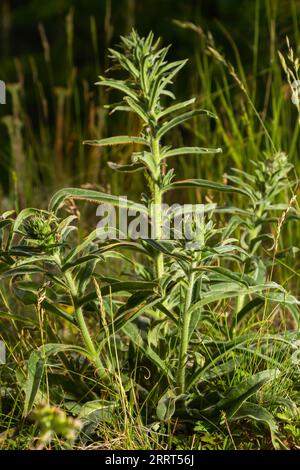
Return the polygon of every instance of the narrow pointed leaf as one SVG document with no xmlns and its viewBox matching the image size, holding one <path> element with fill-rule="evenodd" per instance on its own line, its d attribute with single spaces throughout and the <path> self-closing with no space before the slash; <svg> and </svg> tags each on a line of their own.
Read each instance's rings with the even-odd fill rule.
<svg viewBox="0 0 300 470">
<path fill-rule="evenodd" d="M 221 192 L 232 193 L 238 193 L 248 197 L 252 199 L 252 196 L 246 191 L 244 189 L 216 182 L 200 179 L 191 179 L 187 180 L 183 180 L 174 182 L 167 186 L 163 190 L 164 192 L 175 189 L 188 188 L 198 188 L 209 189 Z"/>
<path fill-rule="evenodd" d="M 222 153 L 222 149 L 220 148 L 212 148 L 192 147 L 181 147 L 183 148 L 178 148 L 170 150 L 165 153 L 162 158 L 167 158 L 175 156 L 191 155 L 206 154 L 211 154 Z"/>
<path fill-rule="evenodd" d="M 134 136 L 114 136 L 116 137 L 103 138 L 105 139 L 97 140 L 87 140 L 82 143 L 85 145 L 98 146 L 102 147 L 103 146 L 124 145 L 127 144 L 140 144 L 144 145 L 149 146 L 149 145 L 146 139 L 142 137 Z"/>
<path fill-rule="evenodd" d="M 216 115 L 211 112 L 207 110 L 201 109 L 197 110 L 195 110 L 181 114 L 181 115 L 175 117 L 169 121 L 163 124 L 163 125 L 159 130 L 157 133 L 157 138 L 160 138 L 169 131 L 173 128 L 197 116 L 201 115 L 205 115 L 217 119 Z"/>
<path fill-rule="evenodd" d="M 99 204 L 100 203 L 105 203 L 110 204 L 114 206 L 126 208 L 131 208 L 137 211 L 148 214 L 147 208 L 141 204 L 136 203 L 121 197 L 103 193 L 99 191 L 97 191 L 79 188 L 64 188 L 55 193 L 50 201 L 49 206 L 49 210 L 56 212 L 59 208 L 67 198 L 71 198 L 85 201 Z"/>
</svg>

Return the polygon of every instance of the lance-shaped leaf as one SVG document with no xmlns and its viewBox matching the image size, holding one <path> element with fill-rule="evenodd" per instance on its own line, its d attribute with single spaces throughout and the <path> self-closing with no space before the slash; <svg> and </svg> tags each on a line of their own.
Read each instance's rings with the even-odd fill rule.
<svg viewBox="0 0 300 470">
<path fill-rule="evenodd" d="M 140 171 L 144 169 L 144 165 L 141 163 L 123 164 L 125 165 L 118 164 L 114 162 L 108 161 L 107 163 L 110 168 L 116 171 L 122 172 L 129 173 Z"/>
<path fill-rule="evenodd" d="M 238 410 L 229 420 L 231 421 L 235 421 L 246 418 L 254 420 L 258 422 L 261 422 L 268 426 L 270 430 L 272 440 L 274 445 L 275 438 L 277 430 L 278 430 L 276 422 L 272 414 L 265 408 L 255 403 L 248 402 L 244 402 Z"/>
<path fill-rule="evenodd" d="M 124 311 L 122 310 L 120 314 L 116 316 L 116 317 L 113 321 L 109 326 L 109 330 L 111 335 L 115 334 L 119 330 L 124 328 L 127 323 L 131 322 L 146 311 L 150 311 L 157 303 L 161 301 L 161 296 L 154 294 L 142 302 L 138 306 L 128 310 Z"/>
<path fill-rule="evenodd" d="M 144 205 L 136 203 L 125 198 L 107 194 L 97 191 L 80 188 L 64 188 L 55 193 L 51 199 L 49 205 L 49 210 L 56 212 L 62 204 L 67 198 L 71 198 L 85 201 L 99 204 L 100 203 L 106 203 L 115 206 L 123 208 L 130 208 L 143 213 L 148 214 L 148 210 Z"/>
<path fill-rule="evenodd" d="M 269 301 L 286 304 L 299 304 L 300 302 L 294 297 L 284 292 L 275 292 L 269 293 L 269 290 L 279 289 L 281 287 L 273 281 L 265 284 L 252 286 L 243 289 L 239 283 L 227 283 L 217 284 L 207 293 L 203 294 L 202 299 L 193 304 L 190 309 L 190 314 L 213 302 L 217 302 L 229 298 L 234 298 L 243 295 L 250 295 L 255 294 L 260 297 L 264 298 Z M 267 294 L 264 294 L 265 290 Z"/>
<path fill-rule="evenodd" d="M 125 292 L 130 293 L 142 291 L 153 291 L 158 288 L 158 284 L 154 282 L 150 281 L 124 281 L 120 282 L 114 282 L 100 288 L 101 295 L 103 296 L 109 295 L 113 293 L 123 293 Z M 92 301 L 97 300 L 97 292 L 93 291 L 92 292 L 84 296 L 79 299 L 78 304 L 81 306 L 87 303 Z"/>
<path fill-rule="evenodd" d="M 241 188 L 233 186 L 207 180 L 199 179 L 190 179 L 188 180 L 183 180 L 174 182 L 164 188 L 163 187 L 163 192 L 175 189 L 188 188 L 198 188 L 209 189 L 221 192 L 232 193 L 238 193 L 248 197 L 252 199 L 252 195 L 247 191 Z"/>
<path fill-rule="evenodd" d="M 25 393 L 25 399 L 23 415 L 25 417 L 30 412 L 39 392 L 45 366 L 48 356 L 57 354 L 61 352 L 73 351 L 88 357 L 88 355 L 84 349 L 78 346 L 72 345 L 67 345 L 55 343 L 50 343 L 40 347 L 38 350 L 32 352 L 27 363 L 27 377 L 24 385 Z"/>
<path fill-rule="evenodd" d="M 233 387 L 226 393 L 225 397 L 218 402 L 216 406 L 216 410 L 225 411 L 226 415 L 229 419 L 235 414 L 245 401 L 253 395 L 259 390 L 268 382 L 276 379 L 280 372 L 278 369 L 269 369 L 257 373 L 241 382 L 241 383 Z"/>
<path fill-rule="evenodd" d="M 122 328 L 123 331 L 136 346 L 140 350 L 142 351 L 145 356 L 149 358 L 152 363 L 164 374 L 168 376 L 173 381 L 173 377 L 171 369 L 168 366 L 155 352 L 148 344 L 146 344 L 142 337 L 140 332 L 134 323 L 126 323 Z"/>
<path fill-rule="evenodd" d="M 129 58 L 117 51 L 113 49 L 110 48 L 108 49 L 111 55 L 111 57 L 118 61 L 122 67 L 126 69 L 134 78 L 138 78 L 139 76 L 139 72 L 132 62 Z"/>
<path fill-rule="evenodd" d="M 148 125 L 149 119 L 146 112 L 145 111 L 136 101 L 129 97 L 125 97 L 125 101 L 127 102 L 130 107 L 132 111 L 139 115 L 143 121 Z"/>
<path fill-rule="evenodd" d="M 163 154 L 162 159 L 171 157 L 176 156 L 192 155 L 205 154 L 211 154 L 222 153 L 222 149 L 220 148 L 212 148 L 192 147 L 181 147 L 183 148 L 178 148 L 170 150 L 169 150 Z"/>
<path fill-rule="evenodd" d="M 157 117 L 159 119 L 169 114 L 173 114 L 172 113 L 183 109 L 183 108 L 191 105 L 195 103 L 193 102 L 197 99 L 193 98 L 186 101 L 177 103 L 169 107 L 168 107 L 160 112 Z"/>
<path fill-rule="evenodd" d="M 68 313 L 55 302 L 55 303 L 49 300 L 45 299 L 43 302 L 43 307 L 47 313 L 51 313 L 71 323 L 77 327 L 77 323 L 75 317 Z"/>
<path fill-rule="evenodd" d="M 130 88 L 125 85 L 124 81 L 119 80 L 107 79 L 103 78 L 105 77 L 100 77 L 100 82 L 95 83 L 96 85 L 105 86 L 116 89 L 123 92 L 126 96 L 131 96 L 134 100 L 138 101 L 138 97 L 136 93 Z"/>
<path fill-rule="evenodd" d="M 122 145 L 129 144 L 139 144 L 149 146 L 148 142 L 145 138 L 136 136 L 116 136 L 112 137 L 106 138 L 99 140 L 87 140 L 83 142 L 84 145 L 99 146 L 101 147 L 104 146 Z"/>
<path fill-rule="evenodd" d="M 16 266 L 1 273 L 0 278 L 4 278 L 17 276 L 21 275 L 38 274 L 44 273 L 47 271 L 46 270 L 38 266 L 30 264 L 26 265 L 20 266 Z"/>
<path fill-rule="evenodd" d="M 187 112 L 175 117 L 169 121 L 163 124 L 163 126 L 158 130 L 157 134 L 157 138 L 160 138 L 169 131 L 173 128 L 183 123 L 192 118 L 200 115 L 204 115 L 217 119 L 217 116 L 213 113 L 207 110 L 201 109 L 197 110 L 195 110 Z"/>
</svg>

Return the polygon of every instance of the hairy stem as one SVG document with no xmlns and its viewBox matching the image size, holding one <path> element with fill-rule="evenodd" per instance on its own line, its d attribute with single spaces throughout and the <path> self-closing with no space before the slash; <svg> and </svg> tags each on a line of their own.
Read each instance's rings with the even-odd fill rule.
<svg viewBox="0 0 300 470">
<path fill-rule="evenodd" d="M 245 302 L 246 295 L 242 295 L 238 297 L 236 302 L 235 313 L 235 318 L 237 318 L 238 313 L 243 309 Z M 261 227 L 262 226 L 258 225 L 249 231 L 249 252 L 250 250 L 250 245 L 252 241 L 253 240 L 258 236 L 261 230 Z M 253 247 L 251 251 L 251 255 L 254 256 L 260 245 L 260 241 L 253 246 Z M 263 213 L 263 208 L 259 208 L 256 215 L 256 219 L 259 220 Z"/>
<path fill-rule="evenodd" d="M 183 315 L 182 323 L 180 347 L 178 367 L 177 376 L 177 385 L 180 393 L 185 393 L 185 377 L 186 379 L 185 369 L 187 358 L 188 347 L 190 324 L 191 316 L 189 311 L 192 300 L 193 286 L 194 285 L 195 273 L 193 270 L 194 265 L 193 264 L 188 277 L 188 287 L 185 300 Z"/>
<path fill-rule="evenodd" d="M 74 306 L 76 319 L 86 348 L 96 368 L 97 373 L 99 378 L 103 378 L 105 375 L 105 370 L 101 361 L 99 355 L 92 339 L 85 321 L 82 308 L 77 305 L 77 291 L 76 286 L 71 273 L 66 271 L 65 276 L 72 298 Z"/>
<path fill-rule="evenodd" d="M 159 241 L 162 237 L 162 194 L 159 182 L 160 172 L 161 167 L 160 162 L 160 148 L 159 139 L 153 137 L 152 142 L 152 147 L 153 157 L 157 167 L 157 173 L 155 176 L 153 195 L 153 198 L 155 210 L 154 216 L 155 230 L 156 237 Z M 164 272 L 164 264 L 163 253 L 158 253 L 156 256 L 156 273 L 159 280 Z"/>
</svg>

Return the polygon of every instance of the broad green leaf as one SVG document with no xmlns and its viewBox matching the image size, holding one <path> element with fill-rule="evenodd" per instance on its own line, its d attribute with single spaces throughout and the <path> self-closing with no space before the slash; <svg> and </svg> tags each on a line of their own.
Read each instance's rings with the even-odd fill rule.
<svg viewBox="0 0 300 470">
<path fill-rule="evenodd" d="M 157 405 L 156 412 L 158 419 L 163 422 L 167 422 L 171 419 L 175 412 L 176 408 L 176 403 L 177 401 L 182 399 L 184 395 L 178 395 L 173 389 L 169 389 L 159 400 Z"/>
<path fill-rule="evenodd" d="M 81 406 L 80 411 L 78 417 L 85 422 L 90 417 L 91 413 L 97 421 L 106 421 L 107 423 L 109 416 L 111 421 L 114 415 L 115 410 L 119 407 L 118 401 L 98 400 L 92 400 L 94 401 L 89 401 L 85 403 Z"/>
<path fill-rule="evenodd" d="M 247 378 L 238 384 L 232 387 L 226 392 L 224 397 L 215 404 L 201 410 L 202 414 L 211 418 L 219 416 L 221 412 L 225 412 L 227 419 L 231 419 L 235 414 L 247 400 L 261 389 L 265 384 L 278 378 L 280 371 L 277 369 L 268 369 L 257 373 Z"/>
<path fill-rule="evenodd" d="M 43 302 L 43 307 L 47 313 L 48 312 L 49 312 L 77 326 L 76 318 L 66 312 L 61 306 L 56 303 L 53 302 L 46 298 Z"/>
<path fill-rule="evenodd" d="M 45 360 L 41 355 L 40 351 L 33 351 L 30 356 L 27 365 L 27 377 L 25 385 L 25 400 L 24 407 L 23 416 L 27 416 L 31 410 L 36 398 L 38 392 L 40 387 L 41 381 L 43 376 Z"/>
<path fill-rule="evenodd" d="M 11 287 L 13 291 L 17 298 L 21 300 L 23 304 L 28 305 L 36 304 L 38 300 L 38 290 L 40 286 L 38 284 L 31 281 L 18 281 L 18 278 L 16 278 L 11 280 Z"/>
<path fill-rule="evenodd" d="M 28 360 L 27 369 L 27 376 L 25 384 L 25 399 L 23 415 L 25 418 L 31 410 L 33 406 L 40 388 L 40 386 L 44 371 L 44 369 L 48 356 L 60 353 L 61 352 L 73 351 L 85 355 L 83 356 L 88 356 L 85 350 L 78 346 L 71 345 L 67 345 L 55 343 L 50 343 L 40 347 L 38 350 L 32 352 Z"/>
<path fill-rule="evenodd" d="M 224 398 L 219 401 L 216 406 L 216 410 L 225 411 L 228 419 L 230 419 L 238 410 L 245 401 L 253 395 L 259 390 L 268 382 L 273 381 L 278 378 L 280 371 L 277 369 L 268 369 L 257 373 L 251 376 L 232 388 L 226 393 Z"/>
<path fill-rule="evenodd" d="M 269 428 L 272 436 L 272 441 L 274 438 L 273 434 L 277 432 L 278 428 L 275 420 L 271 413 L 265 408 L 260 405 L 254 403 L 248 402 L 244 402 L 236 413 L 232 417 L 231 415 L 230 421 L 235 421 L 246 418 L 249 418 L 262 423 L 266 424 Z"/>
<path fill-rule="evenodd" d="M 108 49 L 112 57 L 114 57 L 120 64 L 122 66 L 130 73 L 131 73 L 134 78 L 138 78 L 139 77 L 139 73 L 138 69 L 137 69 L 129 58 L 124 55 L 113 49 L 110 48 Z"/>
</svg>

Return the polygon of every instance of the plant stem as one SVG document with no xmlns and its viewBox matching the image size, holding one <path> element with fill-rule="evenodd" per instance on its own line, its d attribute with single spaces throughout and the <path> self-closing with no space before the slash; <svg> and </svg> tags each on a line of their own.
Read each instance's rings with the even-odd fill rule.
<svg viewBox="0 0 300 470">
<path fill-rule="evenodd" d="M 154 229 L 156 238 L 159 240 L 162 238 L 162 195 L 160 186 L 159 181 L 161 165 L 160 164 L 160 148 L 159 139 L 153 137 L 152 142 L 152 148 L 153 158 L 156 164 L 157 170 L 157 174 L 155 175 L 153 195 L 153 199 L 155 207 L 154 220 L 155 225 Z M 164 272 L 164 264 L 163 253 L 159 252 L 156 256 L 156 273 L 159 280 Z"/>
<path fill-rule="evenodd" d="M 74 306 L 76 319 L 86 348 L 96 368 L 97 373 L 99 378 L 103 378 L 105 375 L 105 370 L 103 366 L 96 348 L 88 330 L 84 317 L 83 313 L 82 308 L 77 306 L 77 291 L 76 286 L 71 273 L 66 271 L 65 276 L 69 288 Z"/>
<path fill-rule="evenodd" d="M 180 393 L 185 393 L 185 364 L 186 366 L 188 348 L 189 334 L 191 316 L 189 312 L 190 306 L 192 301 L 193 285 L 194 285 L 195 273 L 193 270 L 195 264 L 192 264 L 191 270 L 188 277 L 188 287 L 186 295 L 183 314 L 182 331 L 180 345 L 179 360 L 178 364 L 177 381 L 177 385 Z"/>
<path fill-rule="evenodd" d="M 250 252 L 250 247 L 251 243 L 259 234 L 261 230 L 261 226 L 257 225 L 249 231 L 249 249 L 251 256 L 254 256 L 260 244 L 259 242 L 254 245 L 251 251 Z M 238 313 L 241 311 L 244 306 L 246 296 L 244 295 L 240 295 L 242 296 L 238 296 L 236 303 L 235 312 L 235 318 L 237 318 Z M 256 215 L 256 220 L 258 220 L 261 218 L 264 211 L 264 206 L 258 209 Z"/>
</svg>

